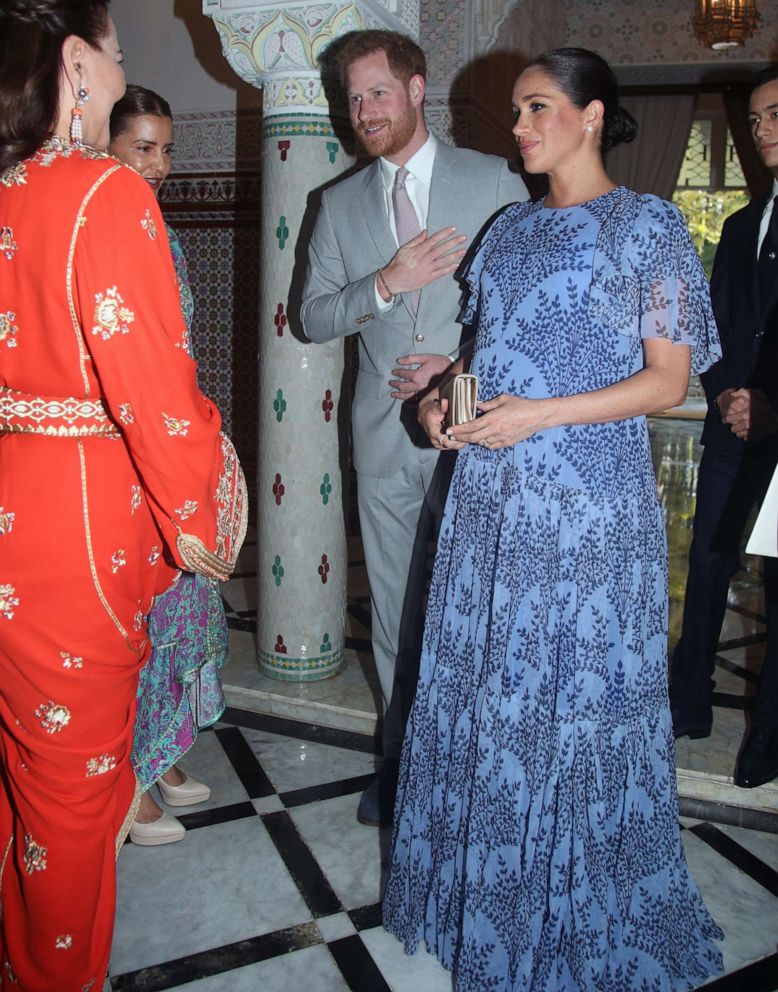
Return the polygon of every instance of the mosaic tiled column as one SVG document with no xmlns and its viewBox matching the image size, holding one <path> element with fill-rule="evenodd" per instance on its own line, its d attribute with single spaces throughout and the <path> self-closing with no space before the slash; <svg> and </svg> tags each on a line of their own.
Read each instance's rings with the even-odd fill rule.
<svg viewBox="0 0 778 992">
<path fill-rule="evenodd" d="M 309 189 L 338 175 L 351 165 L 334 133 L 327 113 L 266 106 L 263 124 L 263 234 L 261 320 L 259 355 L 258 586 L 259 667 L 267 674 L 284 680 L 310 680 L 336 673 L 343 660 L 347 568 L 337 414 L 343 371 L 343 341 L 322 346 L 303 343 L 290 329 L 287 312 L 295 249 Z"/>
<path fill-rule="evenodd" d="M 282 680 L 307 681 L 335 674 L 343 663 L 347 567 L 338 422 L 344 351 L 342 339 L 324 346 L 304 343 L 288 324 L 289 296 L 295 262 L 295 250 L 310 192 L 342 174 L 352 164 L 333 129 L 319 69 L 319 57 L 332 39 L 365 26 L 405 27 L 397 18 L 397 10 L 411 11 L 417 0 L 405 0 L 381 17 L 379 5 L 366 14 L 354 3 L 304 6 L 293 3 L 261 4 L 247 0 L 203 0 L 203 12 L 214 19 L 227 61 L 242 78 L 263 89 L 261 288 L 258 358 L 259 390 L 258 523 L 258 660 L 262 672 Z"/>
</svg>

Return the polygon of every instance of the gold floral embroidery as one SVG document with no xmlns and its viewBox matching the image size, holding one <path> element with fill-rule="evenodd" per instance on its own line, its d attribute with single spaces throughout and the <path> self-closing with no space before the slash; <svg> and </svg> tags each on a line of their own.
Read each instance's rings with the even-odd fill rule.
<svg viewBox="0 0 778 992">
<path fill-rule="evenodd" d="M 117 333 L 125 335 L 129 333 L 129 325 L 135 321 L 135 314 L 128 308 L 124 306 L 124 302 L 115 285 L 104 293 L 95 293 L 96 303 L 93 318 L 95 324 L 92 328 L 92 334 L 101 336 L 103 340 L 107 340 Z"/>
<path fill-rule="evenodd" d="M 198 511 L 198 503 L 194 500 L 186 500 L 183 507 L 175 509 L 175 513 L 180 517 L 182 521 L 186 520 L 195 513 Z"/>
<path fill-rule="evenodd" d="M 35 716 L 39 718 L 41 724 L 48 734 L 53 734 L 59 732 L 67 726 L 71 719 L 71 712 L 63 705 L 54 703 L 50 700 L 46 703 L 42 703 L 35 711 Z"/>
<path fill-rule="evenodd" d="M 50 167 L 57 157 L 68 158 L 77 153 L 81 158 L 91 160 L 111 158 L 106 153 L 87 145 L 75 144 L 59 136 L 54 136 L 44 142 L 34 157 L 35 161 L 43 167 Z"/>
<path fill-rule="evenodd" d="M 142 503 L 142 490 L 140 485 L 133 485 L 131 491 L 131 514 L 134 514 L 140 507 Z"/>
<path fill-rule="evenodd" d="M 19 598 L 14 595 L 15 591 L 15 587 L 9 584 L 0 584 L 0 616 L 8 620 L 12 620 L 14 616 L 14 608 L 19 606 L 20 603 Z"/>
<path fill-rule="evenodd" d="M 148 560 L 149 564 L 153 566 L 156 565 L 160 557 L 161 552 L 159 546 L 153 546 L 149 555 Z"/>
<path fill-rule="evenodd" d="M 116 768 L 116 760 L 115 756 L 108 754 L 102 754 L 97 757 L 88 759 L 86 763 L 86 777 L 92 777 L 104 774 Z"/>
<path fill-rule="evenodd" d="M 191 421 L 184 419 L 180 419 L 172 417 L 163 412 L 162 415 L 165 421 L 166 430 L 170 436 L 186 436 L 188 433 L 188 429 L 191 425 Z"/>
<path fill-rule="evenodd" d="M 118 549 L 112 556 L 112 571 L 115 575 L 120 568 L 126 566 L 126 553 L 124 549 Z"/>
<path fill-rule="evenodd" d="M 55 944 L 55 948 L 69 950 L 72 946 L 73 940 L 72 935 L 68 934 L 56 936 Z"/>
<path fill-rule="evenodd" d="M 140 222 L 141 228 L 147 232 L 151 240 L 155 240 L 157 233 L 155 222 L 151 216 L 150 212 L 147 208 L 145 216 Z"/>
<path fill-rule="evenodd" d="M 13 237 L 13 229 L 9 226 L 3 226 L 0 230 L 0 252 L 5 255 L 6 259 L 12 260 L 14 253 L 18 250 L 18 246 Z"/>
<path fill-rule="evenodd" d="M 95 979 L 93 978 L 86 983 L 82 986 L 81 992 L 92 992 L 95 984 Z"/>
<path fill-rule="evenodd" d="M 17 346 L 17 341 L 15 336 L 18 331 L 18 327 L 14 324 L 15 316 L 15 312 L 9 310 L 5 312 L 0 312 L 0 343 L 5 342 L 9 348 L 13 348 Z"/>
<path fill-rule="evenodd" d="M 79 670 L 83 668 L 83 658 L 79 656 L 73 656 L 65 651 L 60 651 L 60 655 L 63 660 L 63 667 L 67 669 L 74 669 Z"/>
<path fill-rule="evenodd" d="M 25 164 L 19 163 L 8 169 L 0 175 L 0 183 L 8 188 L 10 188 L 15 185 L 17 186 L 26 185 L 26 178 L 27 174 Z"/>
<path fill-rule="evenodd" d="M 46 857 L 47 853 L 47 849 L 35 842 L 31 834 L 26 834 L 24 838 L 24 854 L 23 858 L 26 871 L 29 875 L 36 871 L 42 871 L 46 869 L 47 865 Z"/>
<path fill-rule="evenodd" d="M 133 625 L 135 631 L 139 631 L 143 624 L 144 616 L 143 612 L 139 611 L 134 615 L 134 621 Z"/>
<path fill-rule="evenodd" d="M 119 406 L 119 419 L 122 424 L 126 426 L 134 423 L 134 412 L 130 403 L 124 403 Z"/>
<path fill-rule="evenodd" d="M 11 966 L 10 962 L 6 959 L 4 963 L 4 968 L 6 972 L 8 977 L 8 981 L 14 984 L 18 984 L 18 981 L 15 975 Z"/>
<path fill-rule="evenodd" d="M 238 463 L 234 449 L 228 439 L 222 435 L 221 439 L 224 469 L 220 476 L 215 494 L 217 511 L 217 529 L 216 552 L 207 549 L 199 538 L 192 534 L 179 533 L 175 544 L 186 569 L 224 581 L 229 577 L 246 533 L 248 495 L 245 479 Z"/>
<path fill-rule="evenodd" d="M 15 517 L 14 513 L 10 511 L 7 511 L 0 505 L 0 536 L 10 534 L 12 530 Z"/>
</svg>

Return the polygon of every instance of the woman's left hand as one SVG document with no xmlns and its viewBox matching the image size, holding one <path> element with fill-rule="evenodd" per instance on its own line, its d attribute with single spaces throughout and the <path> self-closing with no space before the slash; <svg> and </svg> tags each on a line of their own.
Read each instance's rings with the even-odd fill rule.
<svg viewBox="0 0 778 992">
<path fill-rule="evenodd" d="M 448 436 L 459 442 L 476 444 L 493 449 L 512 446 L 550 425 L 549 400 L 534 400 L 500 393 L 496 398 L 478 404 L 478 408 L 483 414 L 471 422 L 447 429 Z"/>
</svg>

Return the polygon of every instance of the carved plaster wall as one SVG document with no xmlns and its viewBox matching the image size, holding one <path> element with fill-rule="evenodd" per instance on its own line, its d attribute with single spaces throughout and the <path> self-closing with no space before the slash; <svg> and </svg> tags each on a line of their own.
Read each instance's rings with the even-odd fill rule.
<svg viewBox="0 0 778 992">
<path fill-rule="evenodd" d="M 654 0 L 650 3 L 642 3 L 635 0 L 567 0 L 567 43 L 595 49 L 612 63 L 621 66 L 649 65 L 655 69 L 648 81 L 658 82 L 656 66 L 687 65 L 699 70 L 731 70 L 736 64 L 765 62 L 778 55 L 778 4 L 773 0 L 756 0 L 762 18 L 756 32 L 742 48 L 719 52 L 704 48 L 694 36 L 691 21 L 694 8 L 694 0 Z"/>
</svg>

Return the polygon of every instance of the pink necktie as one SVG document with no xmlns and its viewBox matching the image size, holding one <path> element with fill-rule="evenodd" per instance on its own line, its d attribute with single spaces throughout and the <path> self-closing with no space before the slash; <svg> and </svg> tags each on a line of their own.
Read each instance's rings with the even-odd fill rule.
<svg viewBox="0 0 778 992">
<path fill-rule="evenodd" d="M 421 230 L 416 212 L 405 187 L 405 182 L 409 173 L 406 168 L 402 167 L 397 170 L 392 193 L 392 198 L 398 245 L 402 246 L 419 234 Z M 414 317 L 417 313 L 420 294 L 420 290 L 414 290 L 410 295 L 411 307 Z"/>
</svg>

